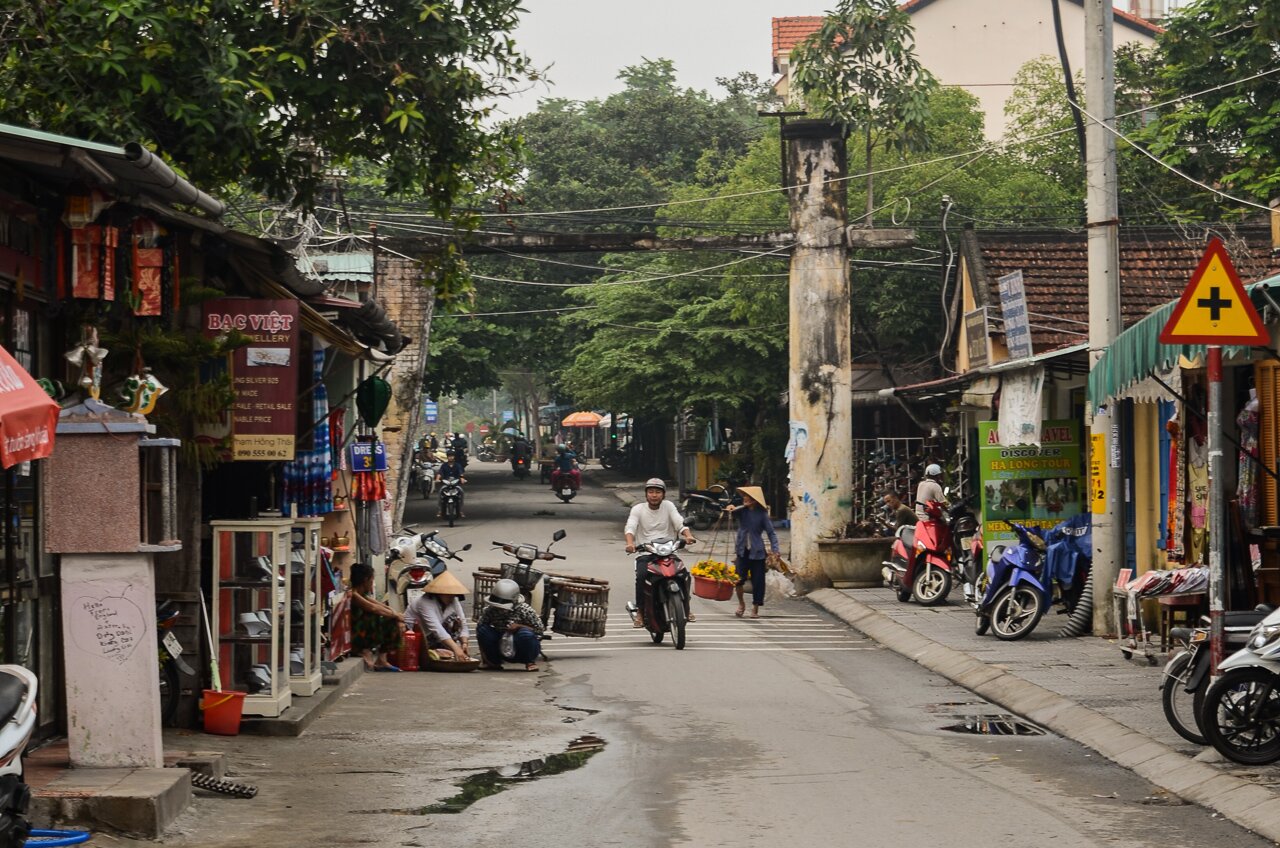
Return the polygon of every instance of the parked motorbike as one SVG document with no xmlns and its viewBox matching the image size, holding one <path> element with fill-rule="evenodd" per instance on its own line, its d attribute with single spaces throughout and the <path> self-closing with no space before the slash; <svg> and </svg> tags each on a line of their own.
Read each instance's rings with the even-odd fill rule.
<svg viewBox="0 0 1280 848">
<path fill-rule="evenodd" d="M 1176 627 L 1170 630 L 1171 639 L 1185 646 L 1173 656 L 1165 666 L 1160 686 L 1162 706 L 1169 724 L 1182 738 L 1199 745 L 1209 744 L 1203 733 L 1200 717 L 1210 682 L 1209 669 L 1210 661 L 1208 617 L 1202 617 L 1200 628 Z M 1272 607 L 1260 606 L 1257 610 L 1224 612 L 1224 647 L 1227 654 L 1235 653 L 1246 644 L 1253 628 L 1272 611 Z"/>
<path fill-rule="evenodd" d="M 545 623 L 549 624 L 550 609 L 555 606 L 544 571 L 534 567 L 534 561 L 551 561 L 566 558 L 549 550 L 551 546 L 567 536 L 563 529 L 555 531 L 547 549 L 541 550 L 534 545 L 493 541 L 491 543 L 505 553 L 515 558 L 515 563 L 501 563 L 501 578 L 514 580 L 519 586 L 526 602 L 538 610 Z"/>
<path fill-rule="evenodd" d="M 1262 765 L 1280 760 L 1280 610 L 1274 610 L 1252 628 L 1244 646 L 1219 665 L 1219 677 L 1207 690 L 1198 716 L 1204 737 L 1223 756 L 1245 765 Z M 1200 650 L 1208 652 L 1202 644 Z"/>
<path fill-rule="evenodd" d="M 450 549 L 445 541 L 437 537 L 439 530 L 425 533 L 404 532 L 394 540 L 386 556 L 386 563 L 389 579 L 391 566 L 397 562 L 404 563 L 391 581 L 390 589 L 399 603 L 399 611 L 403 612 L 415 600 L 421 595 L 428 584 L 447 569 L 447 560 L 463 561 L 459 553 L 470 550 L 471 544 L 466 544 L 456 552 Z"/>
<path fill-rule="evenodd" d="M 600 457 L 600 462 L 603 468 L 613 470 L 625 467 L 626 463 L 626 452 L 620 448 L 612 447 L 603 451 Z"/>
<path fill-rule="evenodd" d="M 420 491 L 424 499 L 430 498 L 434 488 L 434 480 L 437 464 L 430 459 L 423 458 L 416 461 L 412 464 L 410 486 L 414 489 Z"/>
<path fill-rule="evenodd" d="M 514 477 L 517 479 L 523 479 L 529 476 L 530 470 L 529 459 L 525 456 L 513 456 L 511 460 L 511 465 Z"/>
<path fill-rule="evenodd" d="M 30 790 L 23 780 L 23 756 L 36 724 L 38 684 L 36 675 L 21 665 L 0 665 L 0 848 L 16 848 L 25 844 L 30 830 L 26 815 L 30 797 Z"/>
<path fill-rule="evenodd" d="M 158 605 L 156 611 L 158 642 L 159 680 L 162 724 L 166 726 L 172 725 L 180 698 L 180 672 L 195 677 L 197 672 L 182 658 L 183 649 L 172 629 L 180 614 L 173 602 L 165 600 Z"/>
<path fill-rule="evenodd" d="M 639 616 L 655 644 L 660 643 L 666 633 L 670 633 L 673 646 L 678 650 L 683 650 L 686 640 L 687 606 L 691 581 L 690 573 L 676 553 L 686 545 L 684 540 L 663 539 L 639 545 L 637 551 L 651 555 L 647 563 L 642 605 L 639 610 L 631 600 L 627 604 L 627 610 L 634 622 Z"/>
<path fill-rule="evenodd" d="M 978 519 L 966 500 L 959 500 L 948 508 L 946 517 L 951 543 L 950 561 L 954 572 L 962 584 L 962 590 L 965 601 L 971 604 L 976 603 L 979 596 L 981 549 L 981 537 Z"/>
<path fill-rule="evenodd" d="M 733 491 L 721 484 L 716 483 L 704 490 L 688 490 L 681 504 L 680 511 L 687 525 L 696 530 L 704 530 L 710 528 L 720 517 L 723 511 L 732 501 Z"/>
<path fill-rule="evenodd" d="M 491 445 L 483 444 L 477 450 L 476 455 L 477 459 L 483 462 L 492 462 L 496 460 L 496 455 Z"/>
<path fill-rule="evenodd" d="M 937 605 L 945 601 L 952 588 L 952 533 L 943 513 L 943 503 L 931 501 L 925 504 L 926 518 L 918 522 L 914 528 L 904 526 L 897 531 L 889 560 L 883 563 L 882 573 L 887 584 L 896 591 L 899 602 L 904 602 L 913 599 L 926 606 Z"/>
<path fill-rule="evenodd" d="M 450 528 L 454 527 L 456 522 L 461 516 L 461 507 L 463 491 L 461 480 L 455 477 L 441 479 L 439 494 L 439 509 L 442 519 L 446 520 Z"/>
<path fill-rule="evenodd" d="M 987 567 L 988 586 L 976 610 L 977 618 L 974 632 L 983 636 L 989 628 L 1000 640 L 1011 641 L 1023 638 L 1033 631 L 1048 606 L 1048 593 L 1040 578 L 1046 544 L 1040 530 L 1009 522 L 1010 527 L 1018 534 L 1019 543 L 1011 547 L 1000 545 L 992 550 Z"/>
</svg>

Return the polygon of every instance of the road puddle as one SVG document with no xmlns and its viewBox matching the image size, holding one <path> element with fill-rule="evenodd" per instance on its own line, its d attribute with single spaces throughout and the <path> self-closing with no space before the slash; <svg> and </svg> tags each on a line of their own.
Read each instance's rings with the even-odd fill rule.
<svg viewBox="0 0 1280 848">
<path fill-rule="evenodd" d="M 458 784 L 459 792 L 453 796 L 413 812 L 419 815 L 454 814 L 462 812 L 478 801 L 502 792 L 520 783 L 560 774 L 581 768 L 593 756 L 605 747 L 605 741 L 598 736 L 586 735 L 572 741 L 563 753 L 498 767 L 469 777 Z"/>
<path fill-rule="evenodd" d="M 1009 714 L 996 714 L 992 715 L 973 714 L 952 716 L 958 723 L 944 726 L 940 729 L 951 732 L 978 735 L 1007 736 L 1034 736 L 1045 735 L 1045 730 Z"/>
</svg>

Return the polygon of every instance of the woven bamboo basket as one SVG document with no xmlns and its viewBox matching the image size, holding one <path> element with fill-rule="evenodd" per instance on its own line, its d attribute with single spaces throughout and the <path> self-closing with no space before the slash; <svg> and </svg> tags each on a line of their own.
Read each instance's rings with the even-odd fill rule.
<svg viewBox="0 0 1280 848">
<path fill-rule="evenodd" d="M 605 636 L 608 608 L 608 583 L 603 581 L 585 583 L 554 579 L 552 583 L 556 598 L 552 628 L 554 632 L 568 636 L 599 638 Z"/>
</svg>

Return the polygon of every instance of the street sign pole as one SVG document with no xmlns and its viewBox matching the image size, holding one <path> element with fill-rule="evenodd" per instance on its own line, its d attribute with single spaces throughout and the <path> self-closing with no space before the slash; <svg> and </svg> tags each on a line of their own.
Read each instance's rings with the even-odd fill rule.
<svg viewBox="0 0 1280 848">
<path fill-rule="evenodd" d="M 1216 677 L 1223 655 L 1223 612 L 1223 577 L 1225 542 L 1222 482 L 1222 437 L 1221 416 L 1222 394 L 1222 348 L 1218 344 L 1207 347 L 1208 405 L 1208 469 L 1209 495 L 1208 512 L 1209 550 L 1210 658 L 1210 675 Z"/>
<path fill-rule="evenodd" d="M 1210 627 L 1210 674 L 1216 677 L 1223 656 L 1224 578 L 1227 526 L 1224 505 L 1222 466 L 1223 452 L 1222 403 L 1222 345 L 1270 346 L 1271 339 L 1240 280 L 1220 239 L 1214 238 L 1208 244 L 1199 264 L 1161 332 L 1159 342 L 1173 345 L 1205 345 L 1208 383 L 1208 544 Z"/>
</svg>

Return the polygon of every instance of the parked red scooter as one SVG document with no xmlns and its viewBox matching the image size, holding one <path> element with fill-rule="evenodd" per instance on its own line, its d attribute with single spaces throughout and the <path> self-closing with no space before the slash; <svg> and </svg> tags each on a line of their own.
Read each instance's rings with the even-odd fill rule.
<svg viewBox="0 0 1280 848">
<path fill-rule="evenodd" d="M 904 527 L 898 530 L 892 547 L 890 560 L 883 563 L 882 573 L 888 586 L 896 591 L 899 602 L 905 602 L 913 598 L 922 605 L 931 606 L 939 604 L 946 600 L 952 587 L 951 561 L 951 531 L 943 515 L 943 503 L 930 501 L 925 504 L 926 518 L 917 522 L 914 528 Z"/>
</svg>

